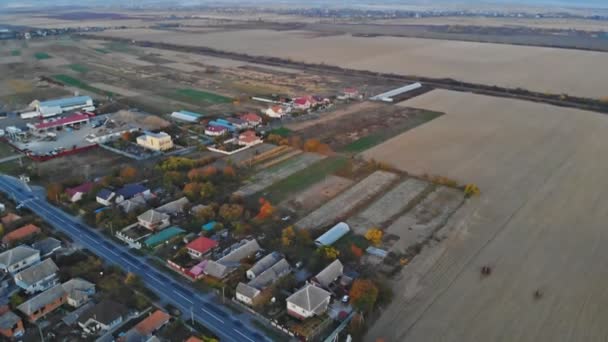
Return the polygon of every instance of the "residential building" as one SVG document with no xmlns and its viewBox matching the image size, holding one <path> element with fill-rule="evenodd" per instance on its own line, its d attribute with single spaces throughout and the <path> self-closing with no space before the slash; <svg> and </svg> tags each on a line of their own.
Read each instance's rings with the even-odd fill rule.
<svg viewBox="0 0 608 342">
<path fill-rule="evenodd" d="M 138 216 L 138 221 L 139 225 L 153 231 L 160 230 L 170 225 L 170 216 L 167 214 L 159 212 L 154 209 L 151 209 Z"/>
<path fill-rule="evenodd" d="M 96 293 L 95 284 L 89 282 L 85 280 L 78 278 L 74 278 L 62 284 L 62 286 L 67 295 L 67 304 L 75 308 L 79 307 L 88 302 L 89 298 Z"/>
<path fill-rule="evenodd" d="M 316 239 L 315 243 L 318 247 L 323 246 L 330 246 L 344 236 L 350 232 L 350 228 L 349 228 L 348 224 L 344 223 L 345 222 L 340 222 Z"/>
<path fill-rule="evenodd" d="M 296 318 L 303 320 L 311 317 L 320 315 L 326 312 L 331 299 L 330 293 L 312 284 L 308 284 L 300 289 L 286 299 L 288 314 Z"/>
<path fill-rule="evenodd" d="M 233 123 L 227 120 L 223 119 L 220 118 L 220 119 L 213 120 L 209 122 L 209 125 L 216 126 L 225 127 L 228 131 L 232 132 L 236 132 L 237 130 Z"/>
<path fill-rule="evenodd" d="M 210 239 L 206 237 L 201 236 L 186 245 L 188 253 L 191 257 L 196 259 L 200 259 L 211 253 L 214 249 L 218 247 L 218 242 Z"/>
<path fill-rule="evenodd" d="M 12 311 L 8 311 L 0 315 L 0 335 L 8 339 L 19 338 L 23 335 L 25 331 L 23 325 L 22 319 Z"/>
<path fill-rule="evenodd" d="M 343 91 L 343 96 L 342 94 L 341 98 L 348 99 L 355 99 L 360 97 L 360 94 L 358 89 L 354 88 L 345 88 Z"/>
<path fill-rule="evenodd" d="M 95 335 L 101 332 L 108 331 L 120 325 L 127 314 L 128 310 L 124 305 L 110 300 L 102 300 L 102 301 L 84 311 L 77 320 L 78 324 L 86 334 Z"/>
<path fill-rule="evenodd" d="M 240 119 L 246 122 L 248 127 L 252 128 L 256 127 L 261 124 L 263 123 L 262 117 L 254 113 L 248 113 L 240 116 Z"/>
<path fill-rule="evenodd" d="M 55 119 L 51 119 L 36 123 L 28 123 L 27 126 L 30 130 L 39 134 L 46 132 L 52 132 L 64 127 L 73 127 L 86 124 L 90 121 L 90 116 L 86 114 L 82 113 L 76 113 L 69 116 Z"/>
<path fill-rule="evenodd" d="M 66 189 L 65 192 L 68 197 L 69 201 L 73 203 L 80 201 L 83 197 L 86 194 L 92 190 L 95 184 L 92 182 L 87 182 L 78 186 Z"/>
<path fill-rule="evenodd" d="M 80 109 L 90 111 L 95 109 L 93 99 L 88 96 L 79 96 L 75 97 L 63 98 L 45 101 L 40 101 L 36 100 L 31 103 L 30 107 L 35 109 L 39 113 L 41 117 L 48 117 L 60 114 L 66 112 Z"/>
<path fill-rule="evenodd" d="M 156 310 L 151 314 L 132 328 L 137 331 L 141 336 L 148 337 L 152 336 L 155 332 L 159 330 L 166 324 L 170 321 L 171 317 L 170 315 L 160 310 Z"/>
<path fill-rule="evenodd" d="M 172 149 L 174 146 L 171 136 L 165 132 L 154 133 L 152 132 L 146 132 L 142 135 L 136 138 L 137 144 L 145 148 L 150 149 L 156 151 L 166 151 Z"/>
<path fill-rule="evenodd" d="M 278 252 L 272 252 L 261 259 L 253 265 L 250 269 L 246 271 L 246 275 L 249 280 L 251 280 L 258 276 L 278 262 L 284 257 Z"/>
<path fill-rule="evenodd" d="M 189 204 L 190 204 L 189 200 L 185 197 L 176 200 L 165 204 L 156 208 L 155 211 L 169 215 L 176 215 L 184 212 L 185 207 Z"/>
<path fill-rule="evenodd" d="M 225 120 L 230 123 L 236 130 L 242 130 L 248 128 L 249 126 L 247 122 L 239 118 L 230 117 Z"/>
<path fill-rule="evenodd" d="M 146 206 L 147 203 L 144 197 L 140 195 L 137 196 L 127 200 L 125 200 L 119 203 L 118 206 L 123 212 L 128 214 L 129 213 L 145 206 Z"/>
<path fill-rule="evenodd" d="M 0 270 L 13 274 L 14 274 L 40 261 L 40 251 L 36 249 L 23 245 L 21 245 L 6 251 L 0 254 Z"/>
<path fill-rule="evenodd" d="M 248 146 L 252 146 L 263 143 L 262 139 L 256 135 L 255 131 L 248 130 L 240 134 L 238 138 L 238 144 L 241 145 Z"/>
<path fill-rule="evenodd" d="M 230 248 L 230 252 L 216 261 L 209 261 L 204 271 L 208 275 L 220 279 L 222 279 L 235 269 L 240 265 L 240 261 L 255 254 L 255 253 L 261 249 L 256 239 L 244 240 Z"/>
<path fill-rule="evenodd" d="M 274 105 L 270 107 L 263 113 L 272 118 L 279 118 L 283 117 L 286 113 L 286 111 L 283 106 L 279 105 Z"/>
<path fill-rule="evenodd" d="M 216 136 L 220 136 L 224 135 L 228 133 L 228 129 L 225 127 L 213 125 L 208 125 L 205 129 L 204 133 L 208 136 L 214 137 Z"/>
<path fill-rule="evenodd" d="M 65 303 L 67 296 L 67 294 L 61 285 L 57 285 L 35 296 L 18 306 L 17 309 L 27 316 L 27 317 L 30 322 L 34 322 L 50 313 Z"/>
<path fill-rule="evenodd" d="M 256 300 L 262 291 L 243 282 L 239 282 L 236 288 L 236 299 L 242 302 L 247 305 L 252 306 L 258 304 Z"/>
<path fill-rule="evenodd" d="M 116 195 L 117 194 L 113 191 L 108 189 L 102 189 L 97 193 L 96 198 L 96 202 L 97 202 L 102 205 L 106 206 L 110 206 L 112 204 L 112 200 Z"/>
<path fill-rule="evenodd" d="M 12 231 L 8 233 L 1 239 L 4 244 L 12 244 L 16 242 L 21 241 L 28 238 L 41 232 L 40 228 L 32 224 L 29 224 Z"/>
<path fill-rule="evenodd" d="M 62 246 L 61 241 L 51 237 L 48 237 L 41 240 L 32 243 L 32 248 L 37 249 L 40 253 L 41 259 L 52 255 L 55 251 L 60 250 Z"/>
<path fill-rule="evenodd" d="M 304 96 L 294 99 L 293 102 L 294 108 L 301 110 L 306 110 L 313 106 L 316 102 L 312 96 Z"/>
<path fill-rule="evenodd" d="M 4 216 L 3 216 L 1 220 L 0 220 L 3 225 L 6 226 L 21 219 L 21 216 L 18 215 L 14 213 L 9 213 Z"/>
<path fill-rule="evenodd" d="M 287 261 L 282 257 L 280 260 L 265 270 L 246 284 L 241 283 L 237 286 L 236 295 L 237 299 L 248 305 L 254 305 L 258 303 L 258 296 L 269 286 L 278 280 L 291 272 L 291 267 Z"/>
<path fill-rule="evenodd" d="M 150 189 L 140 184 L 135 183 L 125 185 L 120 189 L 116 191 L 116 198 L 114 202 L 119 203 L 125 200 L 131 199 L 139 195 L 143 196 L 145 200 L 145 198 L 151 195 Z"/>
<path fill-rule="evenodd" d="M 15 274 L 14 279 L 16 285 L 24 290 L 28 293 L 42 292 L 58 284 L 58 278 L 57 273 L 59 269 L 51 259 L 45 259 L 45 260 Z"/>
<path fill-rule="evenodd" d="M 343 275 L 343 265 L 340 260 L 336 259 L 313 278 L 313 281 L 318 284 L 325 289 L 329 289 L 329 286 L 333 283 L 339 278 Z"/>
<path fill-rule="evenodd" d="M 172 226 L 152 235 L 148 237 L 144 240 L 144 245 L 149 248 L 153 248 L 170 240 L 176 237 L 185 233 L 185 230 L 181 229 L 182 228 L 176 226 Z"/>
<path fill-rule="evenodd" d="M 205 115 L 201 114 L 184 110 L 180 110 L 172 113 L 171 116 L 174 119 L 182 121 L 194 123 L 195 122 L 199 122 L 204 116 Z"/>
</svg>

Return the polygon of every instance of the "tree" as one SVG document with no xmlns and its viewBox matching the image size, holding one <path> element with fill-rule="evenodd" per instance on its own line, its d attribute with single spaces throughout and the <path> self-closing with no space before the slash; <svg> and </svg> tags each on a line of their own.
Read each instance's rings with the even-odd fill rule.
<svg viewBox="0 0 608 342">
<path fill-rule="evenodd" d="M 301 149 L 302 147 L 302 140 L 299 136 L 295 135 L 290 138 L 290 145 L 295 148 L 297 149 Z"/>
<path fill-rule="evenodd" d="M 47 197 L 50 201 L 55 202 L 59 202 L 60 195 L 63 193 L 63 187 L 61 184 L 57 183 L 52 183 L 47 186 Z"/>
<path fill-rule="evenodd" d="M 383 231 L 377 228 L 370 228 L 365 234 L 365 238 L 369 241 L 374 245 L 378 245 L 381 243 L 383 235 Z"/>
<path fill-rule="evenodd" d="M 316 152 L 321 144 L 321 143 L 319 140 L 315 139 L 307 139 L 303 146 L 304 151 L 311 152 Z"/>
<path fill-rule="evenodd" d="M 464 189 L 465 197 L 469 198 L 470 197 L 477 196 L 480 194 L 480 190 L 477 185 L 473 184 L 467 184 Z"/>
<path fill-rule="evenodd" d="M 321 246 L 317 251 L 324 259 L 333 261 L 334 260 L 340 255 L 339 251 L 335 248 L 331 246 Z"/>
<path fill-rule="evenodd" d="M 134 180 L 137 175 L 137 171 L 134 167 L 129 166 L 122 168 L 120 172 L 120 176 L 123 180 L 127 181 L 131 181 Z"/>
<path fill-rule="evenodd" d="M 129 286 L 133 286 L 137 284 L 139 284 L 140 280 L 138 276 L 135 274 L 131 272 L 128 272 L 125 278 L 125 284 Z"/>
<path fill-rule="evenodd" d="M 177 171 L 169 171 L 163 174 L 163 183 L 168 186 L 170 185 L 179 186 L 185 182 L 186 178 L 183 174 Z"/>
<path fill-rule="evenodd" d="M 373 308 L 375 304 L 378 297 L 378 289 L 374 282 L 370 280 L 366 279 L 358 279 L 353 282 L 353 284 L 349 293 L 351 304 L 357 309 L 362 312 L 370 312 Z"/>
<path fill-rule="evenodd" d="M 225 220 L 229 222 L 235 222 L 239 220 L 243 214 L 244 210 L 243 206 L 236 204 L 223 204 L 220 208 L 219 212 L 219 216 L 223 218 Z"/>
<path fill-rule="evenodd" d="M 363 255 L 363 250 L 359 247 L 354 244 L 351 244 L 351 251 L 352 253 L 357 259 L 362 257 Z"/>
<path fill-rule="evenodd" d="M 223 170 L 223 174 L 225 177 L 232 178 L 236 177 L 236 173 L 233 167 L 231 166 L 225 166 Z"/>
<path fill-rule="evenodd" d="M 184 195 L 188 197 L 190 200 L 194 200 L 198 198 L 200 195 L 201 190 L 201 186 L 200 184 L 195 182 L 190 182 L 192 183 L 188 183 L 184 186 L 183 191 Z"/>
<path fill-rule="evenodd" d="M 199 194 L 202 199 L 207 199 L 211 198 L 216 192 L 216 189 L 214 185 L 210 182 L 206 182 L 201 184 L 200 183 L 200 187 Z"/>
<path fill-rule="evenodd" d="M 14 309 L 23 303 L 26 300 L 18 293 L 14 293 L 10 298 L 10 303 L 12 308 Z"/>
<path fill-rule="evenodd" d="M 251 228 L 251 226 L 247 224 L 241 222 L 237 222 L 234 226 L 235 227 L 234 230 L 235 235 L 240 236 L 246 235 L 246 234 L 250 232 Z"/>
<path fill-rule="evenodd" d="M 290 226 L 282 230 L 281 242 L 283 246 L 288 247 L 292 245 L 296 236 L 293 226 Z"/>
<path fill-rule="evenodd" d="M 215 212 L 212 206 L 207 206 L 205 207 L 200 209 L 195 212 L 195 217 L 200 220 L 207 221 L 211 220 L 215 218 Z"/>
<path fill-rule="evenodd" d="M 259 212 L 256 216 L 255 218 L 259 220 L 264 220 L 272 216 L 276 210 L 269 201 L 265 200 L 264 198 L 260 198 L 260 202 L 261 206 Z"/>
<path fill-rule="evenodd" d="M 212 177 L 217 174 L 217 169 L 213 166 L 208 166 L 204 167 L 202 172 L 204 177 L 208 179 L 208 178 Z"/>
<path fill-rule="evenodd" d="M 132 137 L 132 133 L 128 131 L 125 131 L 127 132 L 122 133 L 121 138 L 122 140 L 127 141 L 131 141 Z"/>
<path fill-rule="evenodd" d="M 283 139 L 283 137 L 277 134 L 269 134 L 267 138 L 266 139 L 268 142 L 274 144 L 279 145 Z"/>
</svg>

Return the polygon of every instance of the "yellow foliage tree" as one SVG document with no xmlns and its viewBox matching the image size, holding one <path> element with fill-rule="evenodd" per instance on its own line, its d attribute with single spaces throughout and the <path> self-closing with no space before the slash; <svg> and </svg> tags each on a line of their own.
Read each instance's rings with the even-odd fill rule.
<svg viewBox="0 0 608 342">
<path fill-rule="evenodd" d="M 477 196 L 480 194 L 480 190 L 477 185 L 473 184 L 467 184 L 464 189 L 465 197 L 469 198 L 470 197 Z"/>
<path fill-rule="evenodd" d="M 365 238 L 369 241 L 374 245 L 377 245 L 381 243 L 383 235 L 383 231 L 377 228 L 369 228 L 365 234 Z"/>
<path fill-rule="evenodd" d="M 323 246 L 318 249 L 318 251 L 322 257 L 328 260 L 335 260 L 340 254 L 340 253 L 336 248 L 329 246 Z"/>
<path fill-rule="evenodd" d="M 290 226 L 284 229 L 283 228 L 281 240 L 283 246 L 287 247 L 291 245 L 296 235 L 294 230 L 292 226 Z"/>
</svg>

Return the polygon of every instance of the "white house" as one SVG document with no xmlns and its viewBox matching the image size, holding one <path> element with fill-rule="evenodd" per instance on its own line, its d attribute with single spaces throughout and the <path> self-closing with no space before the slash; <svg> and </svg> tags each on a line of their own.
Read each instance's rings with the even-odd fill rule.
<svg viewBox="0 0 608 342">
<path fill-rule="evenodd" d="M 18 272 L 40 261 L 40 251 L 36 249 L 23 245 L 21 245 L 6 251 L 0 254 L 0 270 L 13 274 Z"/>
<path fill-rule="evenodd" d="M 42 292 L 58 284 L 58 278 L 57 273 L 59 269 L 51 259 L 45 259 L 45 260 L 22 271 L 14 275 L 14 280 L 16 285 L 24 290 L 28 293 Z"/>
<path fill-rule="evenodd" d="M 288 314 L 296 318 L 303 320 L 311 317 L 320 315 L 326 312 L 331 299 L 330 293 L 314 285 L 309 284 L 304 287 L 293 294 L 286 299 Z"/>
<path fill-rule="evenodd" d="M 110 206 L 112 203 L 112 201 L 116 195 L 116 193 L 108 189 L 102 189 L 97 193 L 96 198 L 96 202 L 105 206 Z"/>
<path fill-rule="evenodd" d="M 95 284 L 89 282 L 85 280 L 78 278 L 74 278 L 62 284 L 63 288 L 67 294 L 67 304 L 71 306 L 76 308 L 81 306 L 87 302 L 91 296 L 95 295 Z"/>
<path fill-rule="evenodd" d="M 283 117 L 286 113 L 286 111 L 283 106 L 278 105 L 274 105 L 274 106 L 269 107 L 264 113 L 268 116 L 272 118 L 279 118 Z"/>
<path fill-rule="evenodd" d="M 94 335 L 111 330 L 121 324 L 124 318 L 128 314 L 128 309 L 122 304 L 108 300 L 104 300 L 99 303 L 89 308 L 82 313 L 78 319 L 78 324 L 86 334 Z"/>
</svg>

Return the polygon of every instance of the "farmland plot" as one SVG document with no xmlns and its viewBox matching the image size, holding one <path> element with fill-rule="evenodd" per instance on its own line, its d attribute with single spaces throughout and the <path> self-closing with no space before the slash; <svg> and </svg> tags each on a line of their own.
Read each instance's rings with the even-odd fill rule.
<svg viewBox="0 0 608 342">
<path fill-rule="evenodd" d="M 401 183 L 395 187 L 376 201 L 366 209 L 360 213 L 350 218 L 347 222 L 354 232 L 360 234 L 365 234 L 366 230 L 373 227 L 380 227 L 386 222 L 406 209 L 412 201 L 421 195 L 430 185 L 426 182 L 412 178 Z"/>
<path fill-rule="evenodd" d="M 382 171 L 376 171 L 346 191 L 300 220 L 294 225 L 301 229 L 315 229 L 327 226 L 342 218 L 353 210 L 362 205 L 370 200 L 398 179 L 397 175 L 393 173 Z"/>
<path fill-rule="evenodd" d="M 351 186 L 354 182 L 349 179 L 333 175 L 329 175 L 324 179 L 305 190 L 293 196 L 293 198 L 285 201 L 282 205 L 294 211 L 301 210 L 307 212 L 320 206 Z"/>
</svg>

